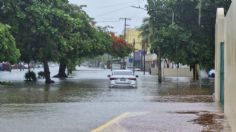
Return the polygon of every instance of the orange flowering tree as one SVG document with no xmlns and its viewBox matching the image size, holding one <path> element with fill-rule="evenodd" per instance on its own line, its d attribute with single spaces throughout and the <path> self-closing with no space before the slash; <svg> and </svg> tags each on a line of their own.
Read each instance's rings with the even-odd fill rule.
<svg viewBox="0 0 236 132">
<path fill-rule="evenodd" d="M 111 35 L 113 39 L 113 43 L 112 46 L 110 50 L 110 54 L 115 57 L 118 57 L 123 58 L 127 56 L 132 52 L 133 48 L 133 46 L 127 43 L 123 38 L 115 36 L 116 35 L 112 34 Z"/>
</svg>

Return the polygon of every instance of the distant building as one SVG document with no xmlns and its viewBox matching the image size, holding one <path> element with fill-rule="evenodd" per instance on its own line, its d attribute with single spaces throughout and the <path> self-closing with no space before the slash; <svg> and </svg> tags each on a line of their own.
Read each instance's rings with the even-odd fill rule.
<svg viewBox="0 0 236 132">
<path fill-rule="evenodd" d="M 134 39 L 135 41 L 135 50 L 137 51 L 142 50 L 142 37 L 140 35 L 141 33 L 142 32 L 135 28 L 128 28 L 126 32 L 126 40 L 129 44 L 133 45 Z"/>
<path fill-rule="evenodd" d="M 135 58 L 134 62 L 134 66 L 137 68 L 140 68 L 141 70 L 143 62 L 142 57 L 144 53 L 143 51 L 142 42 L 142 36 L 140 35 L 141 33 L 142 32 L 135 28 L 128 28 L 126 31 L 126 42 L 132 45 L 134 44 L 134 40 L 135 42 L 135 48 L 134 46 L 135 52 L 135 57 L 134 57 L 132 52 L 131 56 L 132 54 L 132 59 Z M 132 60 L 132 64 L 133 66 L 133 62 Z"/>
<path fill-rule="evenodd" d="M 145 65 L 145 70 L 148 71 L 152 68 L 150 67 L 157 67 L 155 66 L 156 62 L 156 58 L 152 56 L 157 56 L 154 54 L 150 54 L 147 44 L 145 46 L 142 41 L 141 31 L 140 31 L 136 28 L 128 28 L 126 32 L 126 40 L 129 44 L 133 45 L 134 39 L 135 41 L 135 67 L 144 70 L 144 63 Z M 145 57 L 145 64 L 144 61 L 144 55 Z M 133 54 L 132 55 L 133 57 Z"/>
</svg>

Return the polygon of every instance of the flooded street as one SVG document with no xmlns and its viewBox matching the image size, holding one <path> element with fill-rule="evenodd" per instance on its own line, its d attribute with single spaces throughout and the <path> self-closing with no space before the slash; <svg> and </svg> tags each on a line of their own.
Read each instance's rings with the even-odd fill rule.
<svg viewBox="0 0 236 132">
<path fill-rule="evenodd" d="M 24 83 L 24 72 L 16 71 L 12 71 L 11 73 L 3 72 L 0 73 L 0 80 L 14 81 L 11 86 L 0 86 L 0 130 L 4 132 L 79 132 L 85 132 L 90 131 L 96 128 L 117 116 L 123 113 L 130 112 L 131 118 L 127 116 L 127 120 L 119 121 L 124 130 L 134 130 L 133 127 L 141 126 L 138 123 L 142 122 L 150 127 L 150 131 L 171 131 L 171 128 L 168 129 L 168 125 L 175 124 L 174 128 L 179 131 L 200 131 L 206 129 L 199 123 L 189 122 L 197 119 L 197 114 L 181 114 L 176 112 L 197 111 L 206 111 L 220 114 L 221 110 L 217 104 L 212 103 L 213 83 L 210 81 L 205 85 L 200 88 L 199 84 L 192 82 L 186 78 L 166 78 L 162 84 L 158 84 L 156 76 L 144 75 L 140 72 L 135 73 L 139 75 L 138 84 L 138 88 L 108 88 L 109 81 L 106 75 L 110 74 L 110 70 L 98 69 L 79 68 L 68 79 L 64 80 L 54 79 L 56 84 L 48 85 L 44 85 L 44 80 L 40 80 L 36 83 Z M 51 68 L 51 74 L 55 75 L 58 68 Z M 141 115 L 137 116 L 131 116 L 135 113 L 145 113 L 145 116 Z M 144 128 L 140 128 L 140 131 L 148 129 L 143 125 Z M 138 117 L 139 122 L 133 122 Z M 155 121 L 161 124 L 152 124 Z M 185 128 L 180 128 L 181 124 Z M 220 130 L 224 130 L 222 125 Z M 144 119 L 141 122 L 140 118 Z M 36 69 L 38 72 L 40 69 Z"/>
<path fill-rule="evenodd" d="M 27 71 L 17 71 L 0 73 L 0 80 L 12 81 L 14 84 L 0 88 L 0 104 L 25 103 L 47 103 L 70 102 L 128 102 L 159 101 L 159 102 L 166 98 L 165 96 L 170 97 L 184 96 L 188 95 L 188 97 L 194 95 L 212 95 L 213 91 L 213 82 L 208 84 L 212 86 L 206 86 L 202 88 L 197 84 L 192 83 L 188 78 L 179 78 L 178 80 L 175 78 L 165 78 L 162 84 L 158 84 L 157 80 L 157 76 L 153 76 L 147 75 L 144 76 L 142 72 L 136 72 L 137 75 L 139 75 L 138 82 L 138 88 L 109 88 L 109 81 L 107 75 L 111 74 L 111 70 L 96 69 L 92 69 L 80 68 L 72 74 L 69 79 L 63 80 L 53 79 L 57 83 L 49 85 L 45 85 L 43 79 L 38 80 L 36 83 L 24 82 L 24 73 Z M 51 75 L 55 75 L 57 71 L 57 68 L 52 68 L 51 67 L 52 71 Z M 40 71 L 40 69 L 36 69 L 35 71 Z"/>
</svg>

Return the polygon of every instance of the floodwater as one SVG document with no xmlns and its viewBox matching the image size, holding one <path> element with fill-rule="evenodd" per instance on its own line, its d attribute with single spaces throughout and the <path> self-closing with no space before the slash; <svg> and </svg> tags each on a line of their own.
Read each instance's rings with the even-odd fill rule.
<svg viewBox="0 0 236 132">
<path fill-rule="evenodd" d="M 92 69 L 80 68 L 79 70 L 74 72 L 71 77 L 65 80 L 59 80 L 55 78 L 54 79 L 56 83 L 55 84 L 47 85 L 44 84 L 44 80 L 40 79 L 37 83 L 24 82 L 24 73 L 27 71 L 12 71 L 11 73 L 7 72 L 0 73 L 0 80 L 5 80 L 12 81 L 12 85 L 0 88 L 0 103 L 4 104 L 19 103 L 46 103 L 69 102 L 121 102 L 119 101 L 128 102 L 134 102 L 153 101 L 157 102 L 166 101 L 173 101 L 172 97 L 173 98 L 178 98 L 181 96 L 188 98 L 193 98 L 197 95 L 209 95 L 203 97 L 207 98 L 211 98 L 213 91 L 213 83 L 208 81 L 200 88 L 199 84 L 190 80 L 189 78 L 164 78 L 163 83 L 159 84 L 156 76 L 145 75 L 145 77 L 142 72 L 136 72 L 139 76 L 137 89 L 129 88 L 112 88 L 112 89 L 108 87 L 109 81 L 106 75 L 110 74 L 110 70 L 98 69 Z M 50 75 L 55 75 L 57 71 L 57 67 L 53 67 Z M 36 69 L 35 72 L 40 71 L 40 69 Z M 201 100 L 196 102 L 202 102 Z M 183 99 L 178 99 L 181 101 Z"/>
<path fill-rule="evenodd" d="M 110 74 L 110 70 L 98 69 L 79 68 L 67 80 L 61 80 L 54 78 L 56 84 L 45 85 L 43 80 L 39 80 L 35 83 L 28 83 L 24 82 L 24 75 L 25 71 L 0 72 L 0 81 L 11 81 L 13 85 L 7 86 L 0 86 L 0 131 L 5 132 L 87 132 L 96 128 L 117 116 L 129 111 L 130 115 L 136 113 L 146 113 L 145 115 L 137 116 L 132 116 L 120 122 L 120 127 L 128 131 L 171 131 L 175 130 L 180 131 L 189 131 L 196 132 L 205 130 L 204 124 L 196 120 L 202 117 L 195 114 L 183 114 L 180 112 L 197 111 L 206 111 L 210 113 L 222 113 L 218 105 L 212 102 L 213 84 L 213 80 L 205 80 L 202 86 L 186 78 L 165 78 L 162 84 L 158 84 L 156 76 L 145 75 L 141 72 L 135 72 L 139 75 L 138 84 L 138 88 L 108 88 L 109 81 L 106 75 Z M 56 75 L 58 67 L 51 67 L 51 74 Z M 221 128 L 214 129 L 223 131 L 223 124 Z M 43 69 L 34 69 L 37 72 Z M 115 131 L 120 131 L 120 128 Z"/>
</svg>

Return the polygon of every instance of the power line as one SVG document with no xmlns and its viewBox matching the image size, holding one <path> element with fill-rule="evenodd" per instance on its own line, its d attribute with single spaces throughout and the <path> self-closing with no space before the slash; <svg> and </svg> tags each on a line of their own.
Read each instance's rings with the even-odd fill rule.
<svg viewBox="0 0 236 132">
<path fill-rule="evenodd" d="M 97 21 L 95 22 L 102 23 L 114 23 L 119 22 L 121 21 L 113 20 L 115 21 L 108 20 L 106 21 Z"/>
<path fill-rule="evenodd" d="M 129 8 L 129 6 L 125 6 L 127 7 L 124 7 L 110 11 L 99 15 L 97 17 L 105 16 L 106 15 L 111 14 L 115 12 L 121 11 L 121 9 Z"/>
<path fill-rule="evenodd" d="M 129 7 L 130 7 L 142 9 L 143 9 L 145 8 L 139 7 L 141 6 L 135 7 L 137 6 L 128 5 L 130 6 L 127 6 L 113 10 L 110 11 L 102 14 L 98 15 L 98 17 L 107 15 L 108 14 L 115 13 L 113 12 L 123 11 L 121 10 Z M 146 10 L 147 9 L 145 9 L 145 10 Z"/>
<path fill-rule="evenodd" d="M 123 1 L 122 3 L 110 4 L 111 5 L 98 6 L 94 8 L 107 8 L 112 7 L 121 6 L 122 5 L 123 6 L 124 5 L 138 3 L 136 2 L 126 2 L 124 3 Z"/>
<path fill-rule="evenodd" d="M 105 20 L 101 21 L 95 21 L 98 23 L 119 23 L 121 21 L 115 20 Z M 133 18 L 132 16 L 132 21 L 140 21 L 141 17 L 138 19 L 139 18 L 133 19 Z"/>
</svg>

